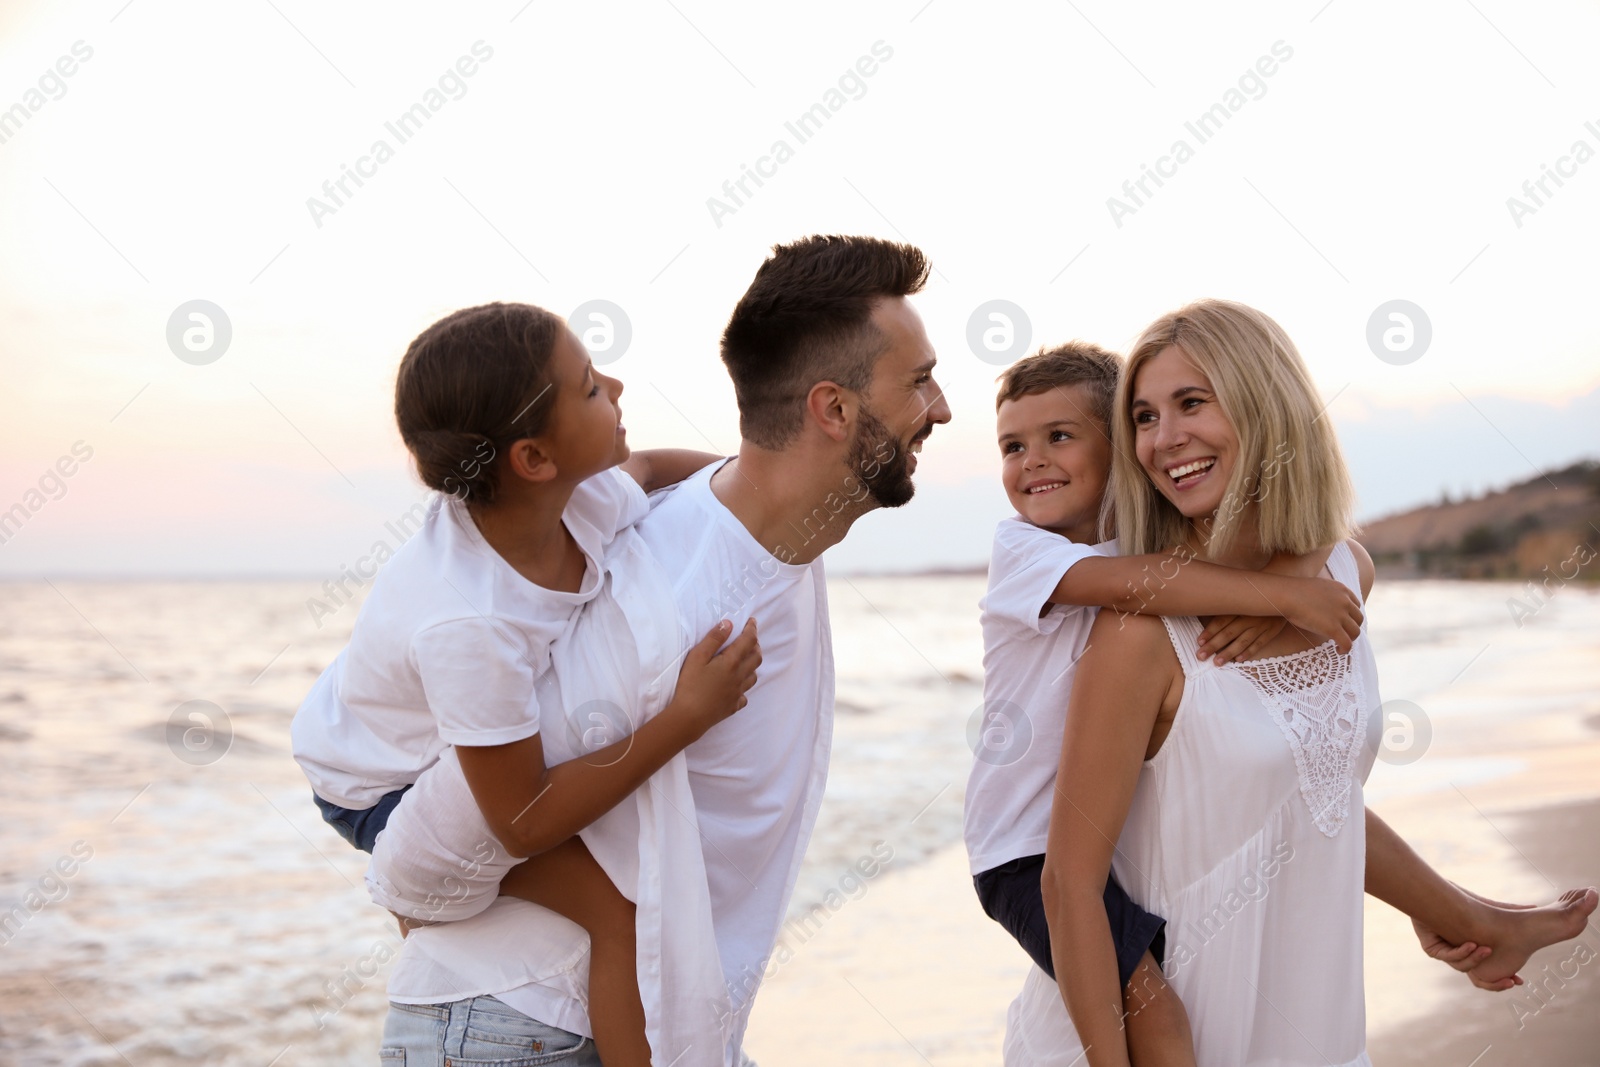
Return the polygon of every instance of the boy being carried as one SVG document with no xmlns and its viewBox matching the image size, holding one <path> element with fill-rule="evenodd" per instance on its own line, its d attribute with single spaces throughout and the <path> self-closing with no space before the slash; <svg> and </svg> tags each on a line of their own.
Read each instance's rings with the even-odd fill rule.
<svg viewBox="0 0 1600 1067">
<path fill-rule="evenodd" d="M 1346 654 L 1363 626 L 1362 604 L 1345 585 L 1318 575 L 1327 557 L 1279 555 L 1261 572 L 1246 572 L 1206 562 L 1181 552 L 1119 557 L 1115 541 L 1100 539 L 1114 525 L 1106 505 L 1111 463 L 1109 419 L 1122 361 L 1096 346 L 1072 342 L 1021 360 L 1003 373 L 996 405 L 1004 489 L 1017 514 L 998 524 L 981 615 L 984 643 L 984 704 L 966 797 L 965 835 L 975 887 L 985 912 L 1012 934 L 1045 973 L 1056 977 L 1040 882 L 1074 664 L 1082 654 L 1099 606 L 1125 613 L 1210 616 L 1197 652 L 1220 664 L 1247 657 L 1289 625 L 1330 639 Z M 1475 986 L 1497 992 L 1522 983 L 1515 971 L 1536 948 L 1575 936 L 1592 905 L 1593 893 L 1573 894 L 1542 908 L 1500 904 L 1447 883 L 1369 809 L 1367 890 L 1410 916 L 1426 953 L 1470 974 Z M 1111 877 L 1104 892 L 1118 957 L 1129 1049 L 1138 1065 L 1195 1063 L 1184 1007 L 1161 976 L 1165 921 L 1141 909 Z M 1248 496 L 1260 500 L 1273 490 L 1271 462 L 1248 483 Z"/>
<path fill-rule="evenodd" d="M 1073 343 L 1023 359 L 1003 374 L 997 404 L 1003 485 L 1017 515 L 998 524 L 981 615 L 984 643 L 984 705 L 965 808 L 965 833 L 976 890 L 986 913 L 1013 935 L 1044 972 L 1055 975 L 1039 884 L 1073 665 L 1083 651 L 1098 605 L 1129 613 L 1216 614 L 1200 651 L 1234 659 L 1290 624 L 1332 637 L 1345 652 L 1361 627 L 1361 606 L 1345 585 L 1329 579 L 1304 577 L 1309 561 L 1276 560 L 1270 574 L 1250 574 L 1176 554 L 1117 557 L 1115 541 L 1098 537 L 1111 463 L 1108 420 L 1121 360 L 1089 344 Z M 1160 976 L 1165 921 L 1136 906 L 1113 878 L 1106 886 L 1105 901 L 1118 950 L 1130 1049 L 1141 1064 L 1194 1062 L 1184 1008 Z"/>
</svg>

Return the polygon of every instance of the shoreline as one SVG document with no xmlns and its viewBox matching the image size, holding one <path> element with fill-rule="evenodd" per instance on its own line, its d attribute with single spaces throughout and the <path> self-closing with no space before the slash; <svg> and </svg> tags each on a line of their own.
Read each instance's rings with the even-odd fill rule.
<svg viewBox="0 0 1600 1067">
<path fill-rule="evenodd" d="M 1502 584 L 1519 589 L 1541 577 L 1537 573 L 1521 575 L 1488 575 L 1427 572 L 1410 565 L 1392 562 L 1381 562 L 1374 559 L 1376 581 L 1387 583 L 1461 582 L 1484 585 Z M 857 570 L 841 571 L 832 577 L 855 579 L 907 579 L 987 576 L 988 562 L 979 562 L 900 571 L 890 570 Z M 1600 570 L 1583 571 L 1569 579 L 1556 579 L 1559 589 L 1570 586 L 1591 591 L 1600 590 Z"/>
<path fill-rule="evenodd" d="M 1600 1038 L 1600 932 L 1593 918 L 1579 938 L 1538 951 L 1520 971 L 1526 984 L 1501 994 L 1474 989 L 1463 977 L 1451 974 L 1427 1014 L 1377 1030 L 1369 1027 L 1369 1052 L 1376 1067 L 1433 1067 L 1439 1065 L 1510 1067 L 1531 1063 L 1559 1067 L 1594 1065 Z M 1600 883 L 1600 796 L 1583 800 L 1509 813 L 1495 821 L 1543 894 L 1522 899 L 1549 900 L 1568 889 Z"/>
<path fill-rule="evenodd" d="M 963 845 L 956 842 L 917 865 L 887 872 L 861 898 L 846 905 L 768 978 L 756 1000 L 746 1050 L 764 1067 L 794 1067 L 828 1061 L 963 1067 L 988 1067 L 999 1062 L 1007 1009 L 1031 965 L 1019 947 L 981 911 L 972 888 Z M 1594 920 L 1579 938 L 1538 952 L 1521 971 L 1528 984 L 1506 993 L 1487 993 L 1420 950 L 1408 919 L 1370 896 L 1365 907 L 1366 986 L 1369 1050 L 1376 1067 L 1506 1067 L 1534 1062 L 1553 1066 L 1593 1064 L 1600 1037 L 1600 933 Z M 1506 747 L 1519 768 L 1484 782 L 1389 797 L 1372 806 L 1442 874 L 1492 898 L 1544 904 L 1569 888 L 1600 884 L 1600 798 L 1593 771 L 1600 766 L 1600 739 L 1592 731 L 1600 716 L 1575 716 L 1581 736 L 1524 738 L 1525 748 Z"/>
<path fill-rule="evenodd" d="M 794 952 L 794 957 L 768 977 L 757 996 L 746 1041 L 746 1052 L 762 1067 L 798 1067 L 831 1062 L 988 1067 L 999 1062 L 1006 1010 L 1031 965 L 1024 953 L 999 926 L 983 914 L 968 874 L 965 846 L 958 841 L 917 865 L 885 873 L 860 900 L 851 902 Z"/>
</svg>

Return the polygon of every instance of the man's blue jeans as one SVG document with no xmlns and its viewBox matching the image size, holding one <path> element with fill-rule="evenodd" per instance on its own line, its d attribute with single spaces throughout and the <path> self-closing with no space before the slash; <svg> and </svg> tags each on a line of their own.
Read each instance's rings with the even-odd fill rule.
<svg viewBox="0 0 1600 1067">
<path fill-rule="evenodd" d="M 479 997 L 440 1005 L 414 1005 L 391 1003 L 384 1030 L 380 1058 L 381 1067 L 476 1067 L 601 1067 L 593 1040 L 532 1020 L 492 996 Z"/>
</svg>

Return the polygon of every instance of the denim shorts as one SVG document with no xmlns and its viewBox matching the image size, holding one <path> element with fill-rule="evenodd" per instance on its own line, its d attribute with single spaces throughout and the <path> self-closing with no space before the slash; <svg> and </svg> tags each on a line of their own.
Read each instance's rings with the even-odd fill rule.
<svg viewBox="0 0 1600 1067">
<path fill-rule="evenodd" d="M 385 828 L 388 818 L 404 794 L 412 787 L 408 785 L 383 796 L 374 807 L 366 809 L 348 809 L 333 804 L 314 793 L 313 798 L 325 821 L 331 826 L 349 843 L 360 850 L 370 854 L 379 833 Z"/>
<path fill-rule="evenodd" d="M 974 884 L 985 913 L 1009 932 L 1046 974 L 1055 979 L 1048 926 L 1042 898 L 1041 877 L 1044 855 L 1020 858 L 974 876 Z M 1115 947 L 1121 985 L 1125 987 L 1147 950 L 1159 965 L 1164 962 L 1164 920 L 1135 905 L 1113 876 L 1108 878 L 1103 897 Z"/>
<path fill-rule="evenodd" d="M 391 1003 L 384 1027 L 380 1057 L 381 1067 L 495 1067 L 601 1067 L 593 1040 L 538 1022 L 518 1012 L 491 995 L 479 997 L 435 1006 Z"/>
</svg>

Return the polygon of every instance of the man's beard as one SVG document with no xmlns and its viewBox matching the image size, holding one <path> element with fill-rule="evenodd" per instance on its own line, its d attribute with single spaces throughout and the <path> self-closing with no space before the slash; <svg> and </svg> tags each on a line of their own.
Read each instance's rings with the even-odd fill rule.
<svg viewBox="0 0 1600 1067">
<path fill-rule="evenodd" d="M 863 405 L 859 410 L 859 425 L 848 456 L 849 467 L 860 478 L 877 506 L 891 508 L 903 506 L 913 498 L 915 489 L 912 479 L 908 454 L 886 424 Z"/>
</svg>

